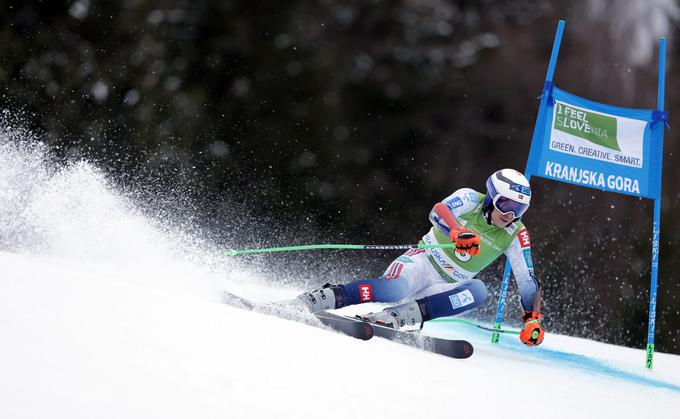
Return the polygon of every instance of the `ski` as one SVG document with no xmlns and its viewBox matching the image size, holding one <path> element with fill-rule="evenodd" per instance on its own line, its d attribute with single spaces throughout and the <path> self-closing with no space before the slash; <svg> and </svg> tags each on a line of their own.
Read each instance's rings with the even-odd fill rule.
<svg viewBox="0 0 680 419">
<path fill-rule="evenodd" d="M 371 324 L 359 319 L 336 315 L 331 313 L 325 312 L 313 314 L 308 312 L 304 312 L 292 307 L 288 307 L 278 304 L 260 304 L 228 292 L 224 290 L 223 300 L 227 305 L 242 309 L 295 321 L 317 327 L 325 326 L 338 332 L 360 340 L 367 340 L 372 338 L 374 334 L 374 329 Z"/>
<path fill-rule="evenodd" d="M 317 327 L 325 326 L 343 334 L 362 340 L 367 340 L 377 336 L 394 342 L 452 358 L 461 359 L 469 358 L 473 354 L 474 349 L 471 343 L 465 340 L 454 340 L 421 335 L 418 331 L 409 331 L 399 330 L 367 322 L 361 318 L 334 314 L 329 312 L 312 313 L 300 311 L 294 308 L 278 304 L 261 304 L 224 291 L 224 302 L 229 305 L 246 310 L 274 316 L 295 321 Z"/>
<path fill-rule="evenodd" d="M 421 335 L 418 331 L 410 331 L 398 330 L 368 322 L 358 317 L 353 317 L 338 315 L 326 312 L 315 314 L 319 319 L 330 327 L 337 329 L 337 325 L 342 326 L 344 326 L 343 321 L 351 320 L 362 323 L 371 327 L 373 335 L 379 337 L 426 351 L 457 359 L 463 359 L 468 358 L 473 354 L 474 349 L 471 343 L 465 340 L 454 340 Z M 332 323 L 335 321 L 339 321 L 338 325 Z"/>
<path fill-rule="evenodd" d="M 374 336 L 375 333 L 373 325 L 362 320 L 341 316 L 326 312 L 322 312 L 320 313 L 314 313 L 315 317 L 328 327 L 347 335 L 364 340 L 367 340 Z"/>
<path fill-rule="evenodd" d="M 374 324 L 370 324 L 373 326 L 375 336 L 387 339 L 402 344 L 414 347 L 429 352 L 438 354 L 452 358 L 461 359 L 469 358 L 474 353 L 474 348 L 472 344 L 465 340 L 455 340 L 422 335 L 417 331 L 411 331 L 397 330 L 392 328 Z"/>
</svg>

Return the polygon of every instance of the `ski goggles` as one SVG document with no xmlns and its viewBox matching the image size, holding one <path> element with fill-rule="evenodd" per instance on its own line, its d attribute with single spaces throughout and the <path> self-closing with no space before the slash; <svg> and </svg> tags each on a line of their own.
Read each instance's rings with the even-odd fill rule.
<svg viewBox="0 0 680 419">
<path fill-rule="evenodd" d="M 512 212 L 514 214 L 515 218 L 519 218 L 525 213 L 529 206 L 529 204 L 524 204 L 502 196 L 498 194 L 493 200 L 493 205 L 501 214 L 505 215 Z"/>
</svg>

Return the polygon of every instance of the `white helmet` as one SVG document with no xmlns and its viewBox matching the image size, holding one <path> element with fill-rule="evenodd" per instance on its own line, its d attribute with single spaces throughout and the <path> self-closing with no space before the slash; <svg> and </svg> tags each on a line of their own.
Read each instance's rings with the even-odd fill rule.
<svg viewBox="0 0 680 419">
<path fill-rule="evenodd" d="M 488 179 L 486 183 L 487 190 L 484 205 L 484 211 L 490 211 L 492 207 L 497 209 L 500 213 L 505 214 L 512 212 L 516 218 L 520 218 L 528 208 L 530 204 L 531 194 L 530 184 L 523 174 L 513 169 L 502 169 L 492 174 Z"/>
</svg>

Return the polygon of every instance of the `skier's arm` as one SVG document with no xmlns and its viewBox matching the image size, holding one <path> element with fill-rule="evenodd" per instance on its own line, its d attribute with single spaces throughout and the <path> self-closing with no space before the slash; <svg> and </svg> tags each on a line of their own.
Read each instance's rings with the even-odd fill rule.
<svg viewBox="0 0 680 419">
<path fill-rule="evenodd" d="M 544 333 L 540 322 L 542 318 L 540 311 L 540 303 L 541 299 L 539 283 L 534 274 L 533 263 L 531 256 L 531 248 L 529 235 L 526 228 L 522 228 L 509 247 L 505 252 L 511 264 L 513 273 L 518 287 L 522 307 L 524 312 L 522 318 L 525 324 L 524 328 L 520 334 L 520 340 L 524 343 L 530 346 L 538 345 L 542 342 Z"/>
<path fill-rule="evenodd" d="M 517 284 L 523 310 L 540 312 L 540 286 L 538 281 L 535 277 L 533 263 L 531 255 L 531 246 L 528 231 L 523 227 L 505 252 L 510 262 L 515 280 Z"/>
<path fill-rule="evenodd" d="M 479 199 L 477 193 L 471 189 L 465 188 L 457 191 L 442 202 L 436 203 L 430 213 L 429 218 L 434 227 L 439 229 L 443 233 L 449 236 L 451 241 L 456 244 L 456 251 L 460 253 L 467 253 L 473 256 L 479 254 L 480 237 L 476 232 L 462 227 L 456 218 L 457 215 L 473 210 L 477 205 Z"/>
<path fill-rule="evenodd" d="M 463 188 L 456 191 L 441 202 L 435 204 L 430 213 L 429 218 L 433 226 L 439 229 L 443 234 L 450 235 L 451 230 L 461 230 L 463 229 L 457 219 L 460 215 L 471 211 L 475 209 L 478 203 L 479 199 L 475 191 L 469 188 Z"/>
<path fill-rule="evenodd" d="M 441 231 L 447 235 L 451 235 L 451 231 L 461 231 L 463 228 L 452 213 L 448 206 L 442 202 L 440 202 L 435 204 L 430 213 L 430 222 Z"/>
</svg>

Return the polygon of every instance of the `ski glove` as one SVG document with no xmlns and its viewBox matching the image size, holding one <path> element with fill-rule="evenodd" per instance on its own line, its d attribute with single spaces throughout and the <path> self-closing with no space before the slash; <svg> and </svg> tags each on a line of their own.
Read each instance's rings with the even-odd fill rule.
<svg viewBox="0 0 680 419">
<path fill-rule="evenodd" d="M 468 229 L 462 229 L 460 230 L 451 230 L 450 237 L 451 241 L 456 244 L 456 252 L 460 254 L 468 254 L 471 256 L 475 256 L 479 254 L 480 250 L 480 236 L 475 232 Z"/>
<path fill-rule="evenodd" d="M 524 328 L 519 335 L 521 342 L 529 346 L 535 346 L 540 345 L 544 337 L 544 329 L 543 331 L 540 321 L 543 319 L 540 313 L 533 311 L 526 311 L 523 317 L 524 324 Z"/>
</svg>

